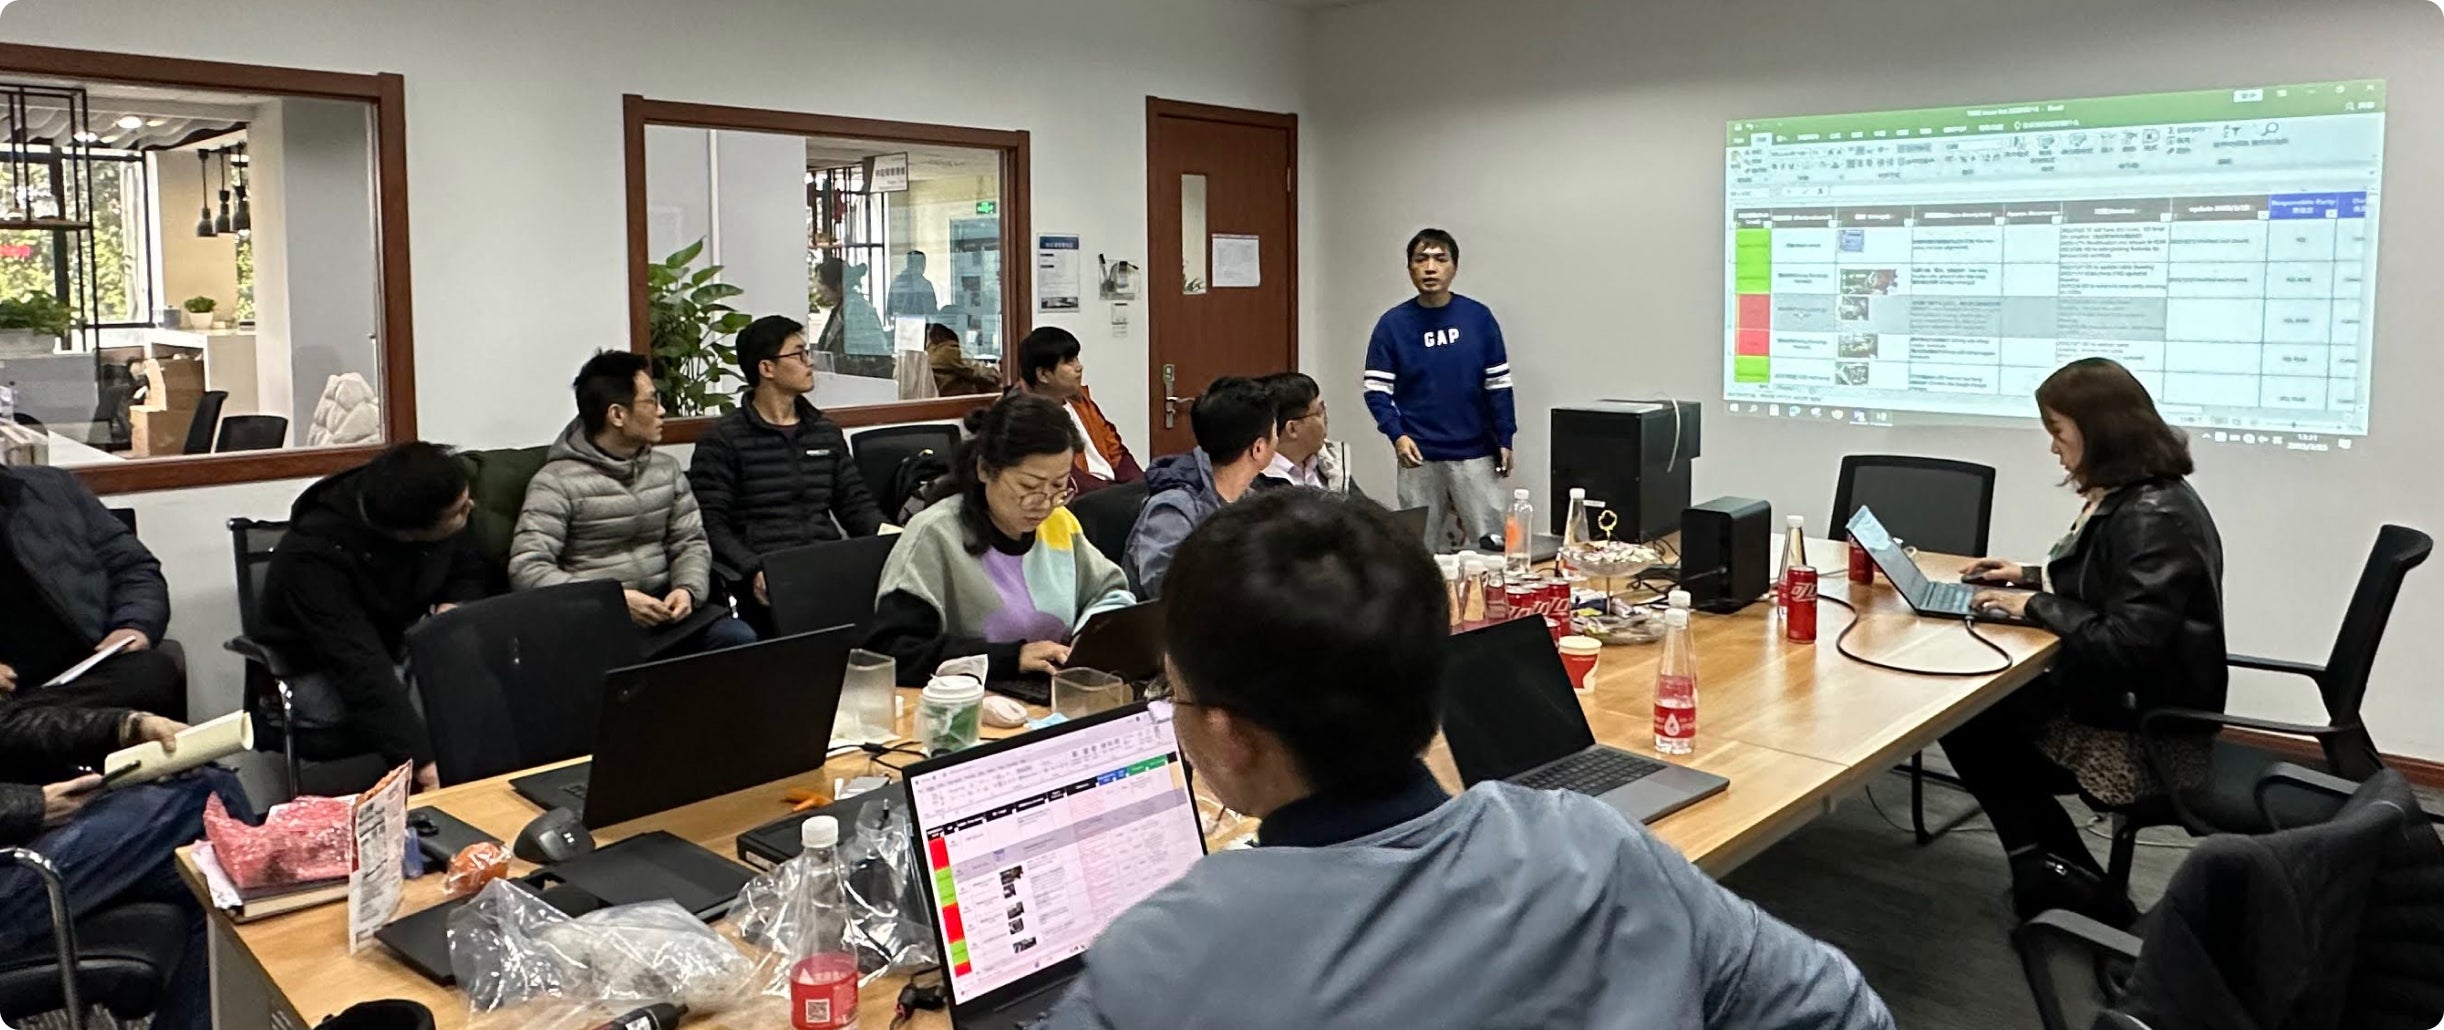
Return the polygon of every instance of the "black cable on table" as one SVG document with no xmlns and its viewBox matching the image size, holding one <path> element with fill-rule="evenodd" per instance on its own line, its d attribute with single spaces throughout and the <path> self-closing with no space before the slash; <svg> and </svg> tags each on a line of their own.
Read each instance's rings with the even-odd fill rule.
<svg viewBox="0 0 2444 1030">
<path fill-rule="evenodd" d="M 1872 667 L 1906 674 L 1945 677 L 1969 677 L 1997 675 L 2009 671 L 2016 663 L 2008 651 L 1980 633 L 1973 618 L 1963 618 L 1962 625 L 1970 637 L 2002 658 L 2002 664 L 1994 668 L 1973 670 L 1935 670 L 1906 667 L 1862 656 L 1850 650 L 1846 642 L 1848 637 L 1862 622 L 1854 605 L 1842 598 L 1819 594 L 1819 600 L 1839 605 L 1852 613 L 1853 619 L 1836 637 L 1836 649 L 1842 656 Z"/>
</svg>

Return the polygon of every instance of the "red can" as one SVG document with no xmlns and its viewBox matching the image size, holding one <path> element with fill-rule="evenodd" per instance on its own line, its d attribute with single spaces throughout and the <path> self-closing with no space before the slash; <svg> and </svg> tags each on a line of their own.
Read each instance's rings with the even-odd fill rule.
<svg viewBox="0 0 2444 1030">
<path fill-rule="evenodd" d="M 1532 616 L 1540 611 L 1541 590 L 1538 581 L 1531 576 L 1512 579 L 1506 582 L 1503 590 L 1509 618 L 1519 618 Z"/>
<path fill-rule="evenodd" d="M 1863 546 L 1854 539 L 1848 542 L 1848 578 L 1853 584 L 1867 585 L 1872 584 L 1875 568 L 1871 557 Z"/>
<path fill-rule="evenodd" d="M 1818 574 L 1811 566 L 1797 566 L 1787 570 L 1785 576 L 1786 610 L 1785 614 L 1786 636 L 1790 641 L 1813 643 L 1817 638 Z"/>
<path fill-rule="evenodd" d="M 1567 620 L 1571 614 L 1572 583 L 1565 575 L 1549 575 L 1543 579 L 1540 592 L 1540 603 L 1544 611 L 1557 617 Z"/>
</svg>

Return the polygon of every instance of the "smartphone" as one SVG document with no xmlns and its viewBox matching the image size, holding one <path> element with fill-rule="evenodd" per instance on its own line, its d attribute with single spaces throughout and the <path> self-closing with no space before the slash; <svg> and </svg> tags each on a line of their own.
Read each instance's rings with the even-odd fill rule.
<svg viewBox="0 0 2444 1030">
<path fill-rule="evenodd" d="M 475 828 L 439 808 L 428 806 L 409 809 L 408 826 L 427 862 L 429 869 L 442 870 L 458 852 L 471 845 L 481 843 L 501 843 L 498 839 Z"/>
</svg>

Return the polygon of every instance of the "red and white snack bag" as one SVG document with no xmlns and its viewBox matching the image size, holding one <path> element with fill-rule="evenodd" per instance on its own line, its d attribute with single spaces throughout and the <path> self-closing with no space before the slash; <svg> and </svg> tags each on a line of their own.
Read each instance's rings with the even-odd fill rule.
<svg viewBox="0 0 2444 1030">
<path fill-rule="evenodd" d="M 204 816 L 205 835 L 213 847 L 214 856 L 235 886 L 242 891 L 347 878 L 350 871 L 351 805 L 343 799 L 304 797 L 272 808 L 262 826 L 251 826 L 228 814 L 218 795 L 209 799 Z"/>
</svg>

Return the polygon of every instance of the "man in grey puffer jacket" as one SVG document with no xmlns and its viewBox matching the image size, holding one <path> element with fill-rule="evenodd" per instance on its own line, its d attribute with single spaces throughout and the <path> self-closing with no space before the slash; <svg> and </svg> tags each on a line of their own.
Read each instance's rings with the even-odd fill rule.
<svg viewBox="0 0 2444 1030">
<path fill-rule="evenodd" d="M 625 590 L 629 615 L 652 638 L 651 651 L 708 650 L 754 642 L 753 631 L 714 603 L 710 585 L 711 551 L 691 487 L 676 459 L 653 451 L 662 436 L 661 406 L 646 357 L 630 352 L 601 352 L 586 362 L 573 385 L 580 414 L 553 445 L 546 464 L 530 482 L 506 563 L 513 588 L 523 590 L 596 579 L 618 580 Z"/>
</svg>

